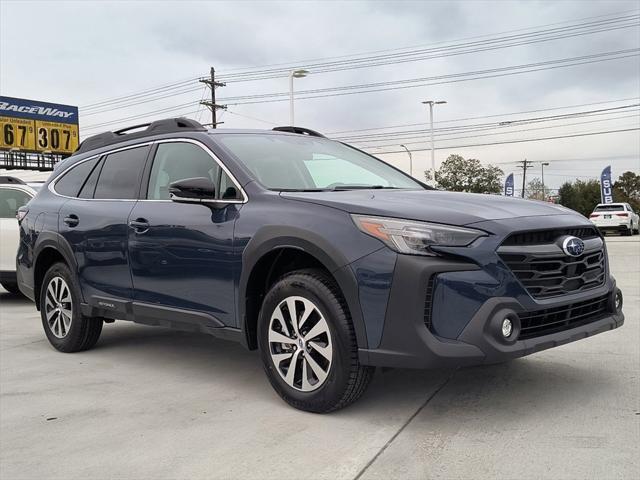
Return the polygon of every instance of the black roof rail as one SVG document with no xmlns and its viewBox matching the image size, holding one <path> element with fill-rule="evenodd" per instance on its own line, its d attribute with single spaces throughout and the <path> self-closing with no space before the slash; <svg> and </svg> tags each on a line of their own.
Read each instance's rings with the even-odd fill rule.
<svg viewBox="0 0 640 480">
<path fill-rule="evenodd" d="M 179 118 L 170 118 L 124 128 L 111 132 L 106 132 L 89 137 L 82 142 L 74 153 L 76 154 L 99 148 L 120 142 L 126 140 L 141 138 L 148 136 L 165 133 L 174 133 L 184 131 L 206 131 L 207 129 L 199 123 L 193 120 L 181 117 Z M 143 128 L 147 127 L 143 130 L 132 133 L 126 134 L 126 132 Z"/>
<path fill-rule="evenodd" d="M 280 127 L 276 127 L 271 130 L 276 131 L 286 132 L 304 135 L 323 138 L 327 138 L 319 132 L 313 130 L 302 127 L 290 126 L 282 126 Z"/>
<path fill-rule="evenodd" d="M 19 184 L 26 185 L 26 182 L 16 177 L 10 176 L 0 176 L 0 184 Z"/>
</svg>

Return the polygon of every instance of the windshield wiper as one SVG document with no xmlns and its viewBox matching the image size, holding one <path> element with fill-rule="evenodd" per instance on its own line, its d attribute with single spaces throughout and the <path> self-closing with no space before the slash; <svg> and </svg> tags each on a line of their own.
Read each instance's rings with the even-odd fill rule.
<svg viewBox="0 0 640 480">
<path fill-rule="evenodd" d="M 354 190 L 363 189 L 393 189 L 397 187 L 388 187 L 381 185 L 373 185 L 351 184 L 353 185 L 347 184 L 342 184 L 344 185 L 339 185 L 332 187 L 327 190 L 332 191 Z"/>
<path fill-rule="evenodd" d="M 399 187 L 394 187 L 378 185 L 349 184 L 348 184 L 342 184 L 331 187 L 319 188 L 278 188 L 277 190 L 281 192 L 320 192 L 343 191 L 355 190 L 374 189 L 399 189 Z"/>
</svg>

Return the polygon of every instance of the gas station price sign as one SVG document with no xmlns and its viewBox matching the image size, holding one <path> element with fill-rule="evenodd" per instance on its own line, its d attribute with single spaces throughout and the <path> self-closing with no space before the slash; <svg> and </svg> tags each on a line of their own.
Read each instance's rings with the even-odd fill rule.
<svg viewBox="0 0 640 480">
<path fill-rule="evenodd" d="M 78 108 L 71 106 L 31 100 L 0 96 L 0 149 L 11 150 L 15 149 L 26 152 L 64 154 L 71 154 L 77 149 L 79 141 Z"/>
</svg>

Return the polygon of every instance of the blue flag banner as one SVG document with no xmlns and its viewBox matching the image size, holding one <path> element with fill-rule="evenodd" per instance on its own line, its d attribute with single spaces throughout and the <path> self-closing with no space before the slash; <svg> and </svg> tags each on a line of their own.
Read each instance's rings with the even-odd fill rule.
<svg viewBox="0 0 640 480">
<path fill-rule="evenodd" d="M 513 173 L 512 173 L 507 176 L 505 182 L 504 195 L 513 197 L 514 193 L 514 178 Z"/>
<path fill-rule="evenodd" d="M 611 166 L 607 166 L 602 172 L 600 181 L 601 185 L 601 202 L 606 204 L 613 203 L 613 197 L 611 177 Z"/>
</svg>

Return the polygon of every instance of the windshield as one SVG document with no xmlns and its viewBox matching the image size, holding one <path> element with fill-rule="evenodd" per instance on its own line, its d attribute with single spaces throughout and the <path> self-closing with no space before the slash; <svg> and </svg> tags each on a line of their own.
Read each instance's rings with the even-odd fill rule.
<svg viewBox="0 0 640 480">
<path fill-rule="evenodd" d="M 620 204 L 609 204 L 607 205 L 601 205 L 597 206 L 594 210 L 594 212 L 611 211 L 624 211 L 624 206 Z"/>
<path fill-rule="evenodd" d="M 424 189 L 422 185 L 406 175 L 396 170 L 382 161 L 335 141 L 317 137 L 251 133 L 253 134 L 219 134 L 214 137 L 241 162 L 246 166 L 257 180 L 267 188 L 277 190 L 346 190 L 362 188 L 381 188 Z"/>
</svg>

